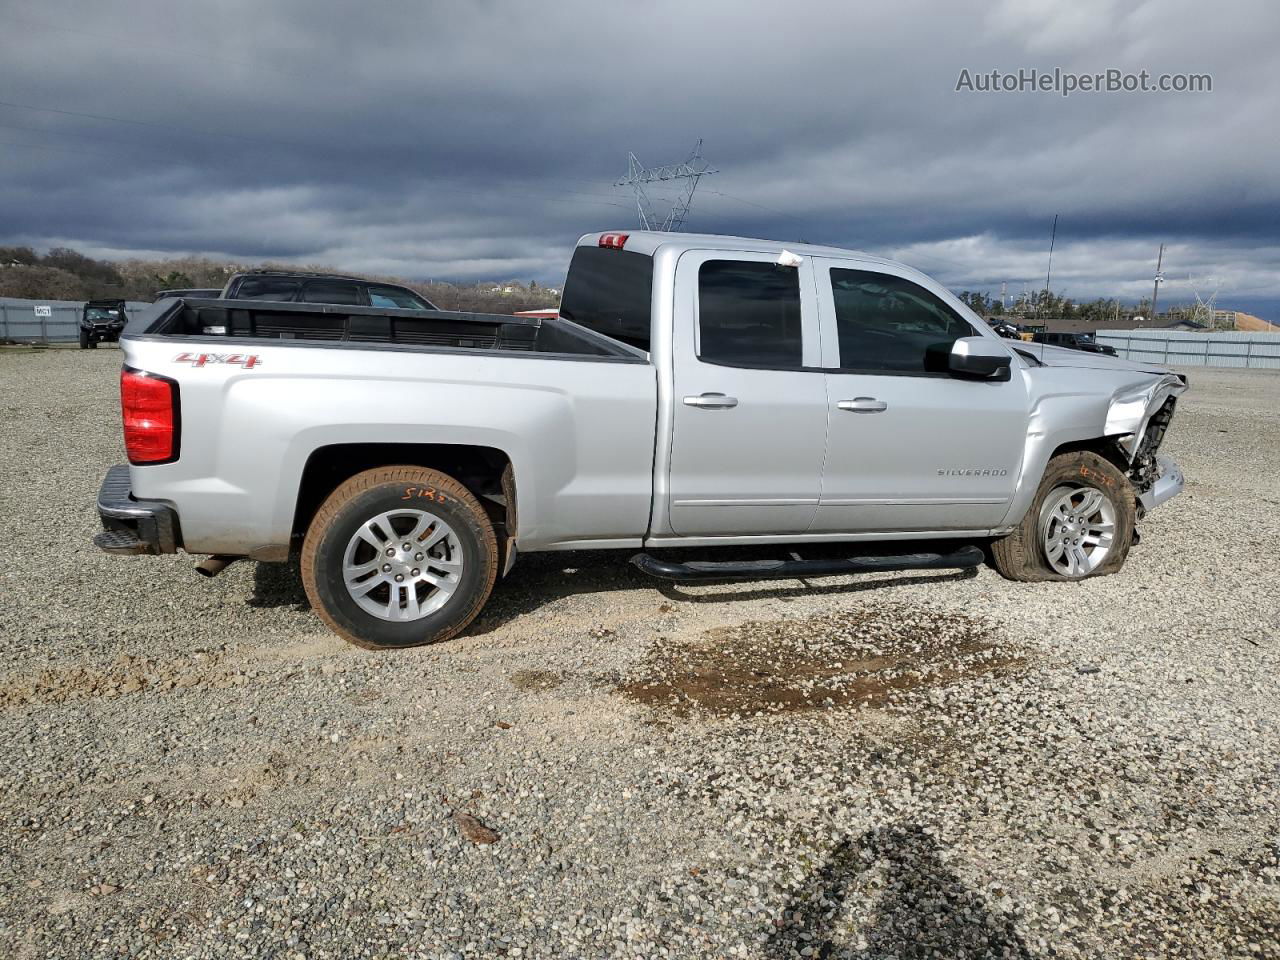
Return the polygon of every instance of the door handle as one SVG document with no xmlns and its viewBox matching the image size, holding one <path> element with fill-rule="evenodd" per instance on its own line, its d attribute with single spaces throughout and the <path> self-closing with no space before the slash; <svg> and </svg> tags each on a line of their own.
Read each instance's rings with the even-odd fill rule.
<svg viewBox="0 0 1280 960">
<path fill-rule="evenodd" d="M 851 400 L 842 400 L 837 402 L 838 409 L 846 411 L 865 413 L 884 412 L 887 408 L 887 402 L 868 397 L 858 397 Z"/>
<path fill-rule="evenodd" d="M 683 398 L 684 405 L 709 409 L 724 409 L 736 407 L 738 403 L 737 398 L 718 393 L 704 393 L 697 396 L 687 396 Z"/>
</svg>

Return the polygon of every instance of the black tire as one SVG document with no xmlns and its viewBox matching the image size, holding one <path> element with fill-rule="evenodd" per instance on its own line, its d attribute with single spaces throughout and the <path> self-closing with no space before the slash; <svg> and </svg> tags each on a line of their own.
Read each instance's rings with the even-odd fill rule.
<svg viewBox="0 0 1280 960">
<path fill-rule="evenodd" d="M 79 345 L 80 349 L 86 349 L 90 346 L 88 334 L 85 330 L 81 329 L 79 332 Z"/>
<path fill-rule="evenodd" d="M 95 340 L 90 340 L 89 345 L 89 349 L 97 349 L 99 341 Z"/>
<path fill-rule="evenodd" d="M 1019 524 L 1011 533 L 992 543 L 992 556 L 995 568 L 1005 578 L 1016 581 L 1071 581 L 1112 574 L 1121 569 L 1131 547 L 1136 519 L 1136 494 L 1127 477 L 1112 463 L 1096 453 L 1085 450 L 1059 454 L 1050 460 L 1031 506 Z M 1081 576 L 1067 576 L 1053 569 L 1043 545 L 1040 526 L 1041 514 L 1050 495 L 1064 486 L 1075 486 L 1095 489 L 1110 501 L 1115 513 L 1115 531 L 1109 554 L 1095 569 Z"/>
<path fill-rule="evenodd" d="M 410 466 L 391 466 L 365 471 L 344 482 L 324 501 L 307 530 L 301 556 L 301 574 L 311 606 L 336 633 L 355 645 L 368 649 L 402 648 L 444 641 L 460 633 L 475 619 L 492 591 L 498 568 L 498 545 L 493 526 L 483 507 L 465 486 L 440 471 Z M 452 592 L 440 608 L 417 619 L 398 621 L 383 619 L 364 609 L 347 588 L 342 569 L 348 546 L 364 525 L 384 513 L 401 509 L 418 510 L 442 520 L 454 533 L 463 565 Z M 369 592 L 371 597 L 392 596 L 390 582 Z M 428 600 L 432 594 L 425 584 L 420 589 Z M 405 534 L 403 529 L 396 532 L 395 541 Z"/>
</svg>

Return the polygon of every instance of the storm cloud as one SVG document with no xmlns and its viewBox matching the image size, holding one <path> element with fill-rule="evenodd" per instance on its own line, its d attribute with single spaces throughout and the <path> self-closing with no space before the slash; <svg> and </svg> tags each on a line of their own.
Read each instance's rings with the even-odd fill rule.
<svg viewBox="0 0 1280 960">
<path fill-rule="evenodd" d="M 1186 299 L 1195 285 L 1221 285 L 1220 301 L 1259 308 L 1280 297 L 1280 72 L 1276 71 L 1280 7 L 1265 0 L 1119 2 L 1115 0 L 867 3 L 827 2 L 390 2 L 354 4 L 324 0 L 271 0 L 194 5 L 136 0 L 97 4 L 10 0 L 0 36 L 0 242 L 73 246 L 98 256 L 207 254 L 244 261 L 280 259 L 418 278 L 560 280 L 573 241 L 584 232 L 635 225 L 631 194 L 615 186 L 630 149 L 652 164 L 681 160 L 698 137 L 718 174 L 703 179 L 686 229 L 834 243 L 905 259 L 960 290 L 1043 286 L 1049 225 L 1060 214 L 1053 287 L 1076 297 L 1149 295 L 1157 246 L 1167 243 L 1165 298 Z M 1210 74 L 1210 93 L 956 92 L 959 75 L 1032 69 L 1093 74 L 1108 70 Z"/>
</svg>

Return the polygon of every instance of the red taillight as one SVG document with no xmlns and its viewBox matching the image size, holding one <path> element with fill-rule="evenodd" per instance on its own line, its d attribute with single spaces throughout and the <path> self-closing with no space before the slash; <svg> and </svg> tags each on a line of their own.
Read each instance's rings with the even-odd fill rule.
<svg viewBox="0 0 1280 960">
<path fill-rule="evenodd" d="M 125 368 L 121 373 L 121 400 L 125 447 L 129 462 L 136 465 L 164 463 L 177 460 L 179 435 L 178 404 L 178 387 L 176 382 L 170 379 Z"/>
<path fill-rule="evenodd" d="M 623 249 L 630 234 L 613 232 L 601 234 L 598 243 L 601 248 Z"/>
</svg>

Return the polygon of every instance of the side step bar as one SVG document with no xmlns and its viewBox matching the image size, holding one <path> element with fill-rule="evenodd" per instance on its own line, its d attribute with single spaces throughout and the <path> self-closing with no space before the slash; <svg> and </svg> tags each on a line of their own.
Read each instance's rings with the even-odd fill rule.
<svg viewBox="0 0 1280 960">
<path fill-rule="evenodd" d="M 657 558 L 647 553 L 635 554 L 630 561 L 638 570 L 657 578 L 679 582 L 803 578 L 904 570 L 959 569 L 976 568 L 985 561 L 983 550 L 975 546 L 967 546 L 949 554 L 929 553 L 858 557 L 824 560 L 769 560 L 712 562 L 704 561 L 676 562 Z"/>
</svg>

